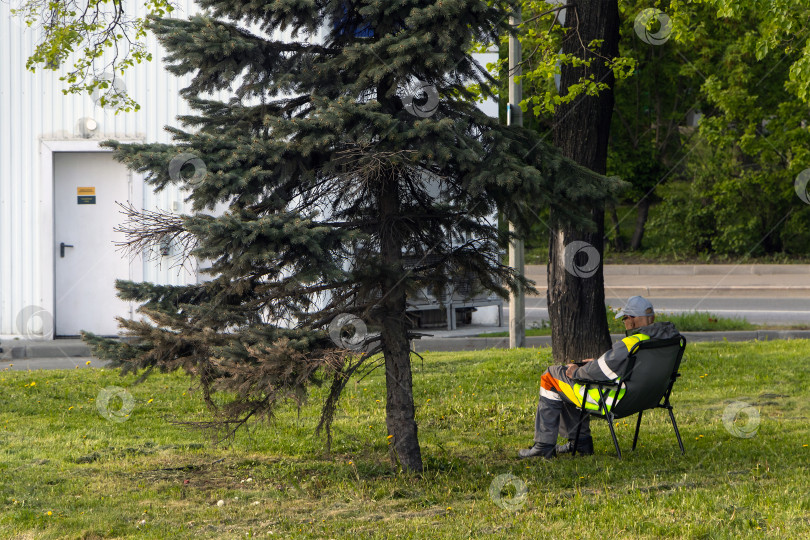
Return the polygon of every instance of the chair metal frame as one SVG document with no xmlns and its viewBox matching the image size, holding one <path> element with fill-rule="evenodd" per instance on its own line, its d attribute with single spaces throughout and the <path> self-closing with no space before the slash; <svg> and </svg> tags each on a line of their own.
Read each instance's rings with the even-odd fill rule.
<svg viewBox="0 0 810 540">
<path fill-rule="evenodd" d="M 618 382 L 596 382 L 591 380 L 572 378 L 574 382 L 584 385 L 585 390 L 580 412 L 580 416 L 571 456 L 576 455 L 582 422 L 586 414 L 607 420 L 614 445 L 619 459 L 623 459 L 614 427 L 614 419 L 620 419 L 638 413 L 632 448 L 634 452 L 637 443 L 643 411 L 648 409 L 663 408 L 667 410 L 680 447 L 681 453 L 685 454 L 684 446 L 676 423 L 670 398 L 674 383 L 680 375 L 679 370 L 686 344 L 686 338 L 680 334 L 675 337 L 661 340 L 656 339 L 640 341 L 631 348 L 624 371 L 619 377 Z M 677 355 L 666 389 L 660 397 L 656 405 L 628 411 L 617 415 L 613 410 L 620 406 L 621 402 L 627 395 L 626 383 L 631 380 L 637 359 L 636 354 L 641 350 L 667 347 L 678 344 Z M 598 410 L 586 409 L 588 391 L 593 388 L 599 392 Z M 626 394 L 613 405 L 611 411 L 607 406 L 607 400 L 612 389 L 617 396 L 624 386 Z"/>
</svg>

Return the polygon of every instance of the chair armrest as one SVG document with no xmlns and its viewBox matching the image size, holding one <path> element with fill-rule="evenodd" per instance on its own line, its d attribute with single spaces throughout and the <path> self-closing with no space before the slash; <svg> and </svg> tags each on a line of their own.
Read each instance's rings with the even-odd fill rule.
<svg viewBox="0 0 810 540">
<path fill-rule="evenodd" d="M 582 384 L 586 384 L 595 387 L 599 386 L 604 387 L 619 387 L 621 383 L 619 382 L 610 382 L 606 381 L 602 382 L 596 381 L 589 379 L 585 379 L 573 377 L 572 376 L 571 380 L 577 383 Z"/>
</svg>

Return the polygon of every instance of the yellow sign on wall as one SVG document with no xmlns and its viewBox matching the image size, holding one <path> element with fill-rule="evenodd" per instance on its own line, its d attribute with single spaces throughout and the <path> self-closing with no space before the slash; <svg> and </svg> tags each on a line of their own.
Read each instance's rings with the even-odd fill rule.
<svg viewBox="0 0 810 540">
<path fill-rule="evenodd" d="M 77 187 L 77 195 L 95 195 L 95 187 Z"/>
</svg>

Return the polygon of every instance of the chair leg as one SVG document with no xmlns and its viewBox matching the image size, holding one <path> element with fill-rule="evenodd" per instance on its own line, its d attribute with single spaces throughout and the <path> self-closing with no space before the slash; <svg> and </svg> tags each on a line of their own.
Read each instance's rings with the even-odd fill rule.
<svg viewBox="0 0 810 540">
<path fill-rule="evenodd" d="M 612 415 L 608 413 L 606 417 L 615 448 L 617 452 L 619 460 L 623 458 L 622 457 L 618 441 L 615 432 L 613 423 L 613 419 Z"/>
<path fill-rule="evenodd" d="M 685 454 L 685 450 L 682 441 L 675 419 L 672 408 L 669 406 L 668 410 L 671 421 L 678 441 L 682 454 Z"/>
<path fill-rule="evenodd" d="M 643 411 L 639 411 L 637 421 L 634 438 L 633 441 L 632 450 L 634 451 L 636 448 L 637 441 L 641 422 L 642 416 Z"/>
<path fill-rule="evenodd" d="M 583 407 L 580 412 L 580 416 L 577 424 L 577 428 L 573 446 L 572 451 L 572 457 L 575 457 L 579 439 L 581 428 L 582 422 L 586 413 L 584 409 L 584 401 L 583 403 Z"/>
</svg>

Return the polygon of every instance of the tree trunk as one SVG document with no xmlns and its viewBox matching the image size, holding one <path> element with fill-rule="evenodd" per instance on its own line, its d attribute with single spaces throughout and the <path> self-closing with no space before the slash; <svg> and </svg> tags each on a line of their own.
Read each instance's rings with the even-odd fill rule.
<svg viewBox="0 0 810 540">
<path fill-rule="evenodd" d="M 643 197 L 639 202 L 637 213 L 637 216 L 634 233 L 631 242 L 631 250 L 638 250 L 640 249 L 650 206 L 650 201 L 649 197 Z"/>
<path fill-rule="evenodd" d="M 609 208 L 610 208 L 610 215 L 613 228 L 614 238 L 614 249 L 618 252 L 624 251 L 625 248 L 623 240 L 620 233 L 620 224 L 617 213 L 616 206 L 612 203 Z"/>
<path fill-rule="evenodd" d="M 403 277 L 403 244 L 399 220 L 401 216 L 399 179 L 396 170 L 380 178 L 377 196 L 379 207 L 379 232 L 381 261 L 385 274 L 381 282 L 381 297 L 378 311 L 381 323 L 381 347 L 385 362 L 386 386 L 386 423 L 389 441 L 400 464 L 406 471 L 421 472 L 423 467 L 418 437 L 412 388 L 411 356 L 407 326 L 406 295 Z M 393 114 L 399 106 L 394 102 L 393 81 L 390 77 L 383 80 L 377 90 L 377 98 L 383 108 Z"/>
<path fill-rule="evenodd" d="M 549 250 L 548 285 L 547 300 L 552 332 L 552 348 L 554 361 L 564 363 L 601 355 L 611 345 L 605 310 L 604 281 L 602 268 L 604 221 L 604 204 L 590 210 L 590 214 L 596 226 L 596 231 L 586 232 L 580 228 L 561 225 L 552 211 L 552 225 Z M 562 65 L 560 86 L 562 94 L 581 77 L 593 74 L 594 79 L 608 84 L 609 89 L 600 91 L 599 96 L 580 95 L 571 103 L 560 106 L 555 113 L 554 142 L 566 156 L 599 173 L 605 173 L 609 131 L 614 100 L 612 91 L 614 78 L 601 59 L 590 54 L 591 66 L 576 67 Z M 582 46 L 596 39 L 604 40 L 598 52 L 604 57 L 613 58 L 618 54 L 619 22 L 617 0 L 580 0 L 574 8 L 566 9 L 565 25 L 568 30 L 562 52 L 584 57 Z M 578 249 L 572 249 L 566 254 L 566 246 L 575 241 L 583 242 Z M 569 263 L 566 271 L 566 255 Z"/>
<path fill-rule="evenodd" d="M 381 342 L 385 363 L 387 397 L 386 402 L 386 423 L 390 442 L 404 470 L 422 472 L 422 460 L 418 439 L 412 388 L 412 377 L 406 321 L 406 292 L 402 282 L 399 278 L 402 274 L 402 243 L 397 233 L 396 221 L 399 214 L 399 193 L 397 178 L 393 174 L 381 183 L 380 194 L 380 208 L 381 252 L 384 268 L 388 269 L 382 285 L 381 314 L 382 321 Z"/>
<path fill-rule="evenodd" d="M 412 389 L 412 379 L 409 347 L 404 327 L 392 316 L 387 318 L 383 328 L 383 352 L 385 360 L 387 397 L 386 404 L 386 423 L 388 434 L 392 437 L 388 440 L 393 447 L 398 461 L 406 471 L 421 472 L 423 468 L 416 421 Z"/>
</svg>

